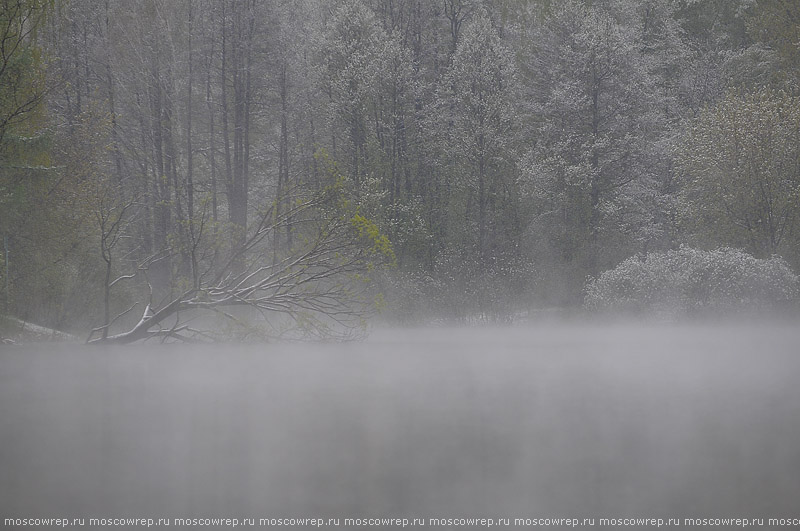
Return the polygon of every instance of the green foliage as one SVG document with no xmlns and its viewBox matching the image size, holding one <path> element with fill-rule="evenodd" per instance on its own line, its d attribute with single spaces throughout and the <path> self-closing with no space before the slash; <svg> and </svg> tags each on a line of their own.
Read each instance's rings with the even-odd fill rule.
<svg viewBox="0 0 800 531">
<path fill-rule="evenodd" d="M 320 192 L 327 197 L 326 204 L 330 209 L 328 216 L 337 217 L 345 217 L 348 221 L 355 234 L 356 239 L 360 241 L 369 255 L 392 266 L 397 266 L 397 259 L 394 248 L 387 234 L 381 230 L 378 223 L 372 214 L 380 211 L 379 195 L 380 191 L 363 181 L 359 187 L 341 172 L 338 163 L 330 158 L 326 150 L 320 149 L 315 153 L 315 158 L 323 167 L 328 179 Z"/>
<path fill-rule="evenodd" d="M 781 257 L 759 259 L 739 249 L 725 248 L 709 251 L 683 247 L 678 250 L 633 256 L 612 269 L 603 273 L 596 279 L 590 279 L 586 287 L 585 307 L 593 312 L 639 314 L 665 314 L 675 316 L 694 315 L 705 312 L 761 310 L 782 307 L 796 300 L 800 290 L 800 281 Z"/>
<path fill-rule="evenodd" d="M 356 213 L 351 220 L 352 225 L 361 240 L 366 242 L 372 255 L 378 256 L 387 261 L 389 264 L 396 265 L 396 256 L 392 246 L 387 236 L 383 234 L 375 223 L 358 213 Z"/>
</svg>

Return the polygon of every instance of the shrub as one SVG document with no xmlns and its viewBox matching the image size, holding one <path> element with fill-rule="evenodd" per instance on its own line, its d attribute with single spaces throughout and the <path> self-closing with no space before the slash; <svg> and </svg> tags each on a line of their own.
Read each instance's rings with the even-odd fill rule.
<svg viewBox="0 0 800 531">
<path fill-rule="evenodd" d="M 592 311 L 679 315 L 692 315 L 715 312 L 734 312 L 752 310 L 766 310 L 786 307 L 796 299 L 799 289 L 798 278 L 783 259 L 777 256 L 767 259 L 759 259 L 739 249 L 725 248 L 709 251 L 683 247 L 678 250 L 650 253 L 629 258 L 614 268 L 603 273 L 596 279 L 589 279 L 586 289 L 585 308 Z"/>
</svg>

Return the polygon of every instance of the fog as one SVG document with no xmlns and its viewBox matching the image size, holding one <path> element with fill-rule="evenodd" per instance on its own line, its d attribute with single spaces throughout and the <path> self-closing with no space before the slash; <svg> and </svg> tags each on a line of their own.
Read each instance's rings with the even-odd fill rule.
<svg viewBox="0 0 800 531">
<path fill-rule="evenodd" d="M 228 517 L 232 518 L 321 517 L 498 518 L 621 517 L 692 518 L 725 517 L 763 518 L 795 516 L 800 492 L 800 389 L 798 385 L 800 330 L 791 327 L 553 326 L 495 329 L 400 329 L 377 331 L 366 342 L 335 344 L 281 344 L 198 346 L 150 345 L 93 348 L 80 345 L 31 345 L 5 348 L 0 355 L 0 517 Z"/>
</svg>

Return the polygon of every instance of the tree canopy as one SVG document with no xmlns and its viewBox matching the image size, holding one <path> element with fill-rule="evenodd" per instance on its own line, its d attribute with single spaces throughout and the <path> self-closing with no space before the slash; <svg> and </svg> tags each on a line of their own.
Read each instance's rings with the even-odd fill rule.
<svg viewBox="0 0 800 531">
<path fill-rule="evenodd" d="M 538 307 L 583 305 L 587 277 L 597 278 L 633 256 L 680 250 L 681 245 L 708 250 L 732 246 L 763 260 L 779 255 L 792 269 L 800 267 L 798 240 L 798 15 L 795 3 L 781 0 L 604 0 L 446 0 L 316 0 L 260 2 L 253 0 L 4 0 L 0 5 L 0 210 L 2 312 L 58 329 L 91 334 L 92 340 L 185 339 L 240 335 L 348 335 L 379 309 L 385 320 L 507 321 Z"/>
</svg>

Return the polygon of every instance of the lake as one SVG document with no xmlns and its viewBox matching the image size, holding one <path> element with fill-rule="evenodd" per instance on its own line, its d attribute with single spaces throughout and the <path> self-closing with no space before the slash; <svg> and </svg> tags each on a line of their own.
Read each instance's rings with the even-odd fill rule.
<svg viewBox="0 0 800 531">
<path fill-rule="evenodd" d="M 421 518 L 453 518 L 510 518 L 555 518 L 596 518 L 594 529 L 601 529 L 599 518 L 783 518 L 800 516 L 800 327 L 783 326 L 552 326 L 526 328 L 378 330 L 364 342 L 337 344 L 288 344 L 191 346 L 150 344 L 122 347 L 45 344 L 0 348 L 0 518 L 161 518 L 300 518 L 353 518 Z"/>
</svg>

